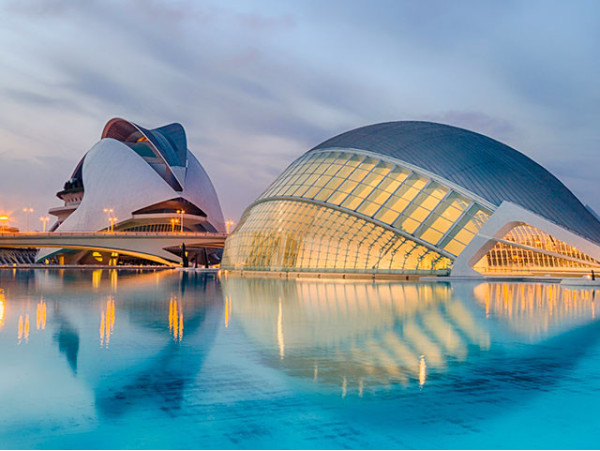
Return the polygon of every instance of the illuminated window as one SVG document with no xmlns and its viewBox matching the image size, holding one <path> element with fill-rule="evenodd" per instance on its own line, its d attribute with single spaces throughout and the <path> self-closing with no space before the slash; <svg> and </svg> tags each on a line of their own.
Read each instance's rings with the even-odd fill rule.
<svg viewBox="0 0 600 451">
<path fill-rule="evenodd" d="M 343 270 L 371 271 L 375 269 L 393 271 L 427 271 L 448 270 L 452 260 L 415 242 L 410 236 L 457 256 L 471 240 L 490 216 L 491 211 L 440 182 L 418 172 L 384 160 L 372 155 L 367 156 L 353 151 L 336 150 L 330 151 L 309 152 L 288 167 L 260 198 L 264 203 L 257 204 L 248 211 L 235 232 L 228 240 L 223 267 L 252 268 L 256 269 Z M 273 199 L 279 196 L 297 198 L 303 202 L 282 203 Z M 383 223 L 397 231 L 388 230 L 378 224 Z M 318 207 L 316 202 L 333 208 Z"/>
<path fill-rule="evenodd" d="M 375 224 L 339 211 L 303 202 L 283 201 L 269 201 L 254 206 L 246 217 L 242 227 L 228 239 L 222 266 L 235 269 L 272 270 L 288 270 L 299 271 L 308 270 L 360 272 L 386 272 L 447 273 L 451 265 L 451 260 Z"/>
<path fill-rule="evenodd" d="M 548 273 L 587 273 L 592 269 L 600 269 L 600 263 L 573 247 L 532 226 L 524 224 L 514 228 L 505 235 L 502 240 L 497 242 L 494 246 L 473 268 L 482 273 L 499 273 L 522 272 L 535 273 L 539 272 Z"/>
</svg>

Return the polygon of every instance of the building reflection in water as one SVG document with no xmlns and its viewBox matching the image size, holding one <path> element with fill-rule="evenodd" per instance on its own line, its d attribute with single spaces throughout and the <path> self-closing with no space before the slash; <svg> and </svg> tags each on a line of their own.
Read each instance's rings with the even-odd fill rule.
<svg viewBox="0 0 600 451">
<path fill-rule="evenodd" d="M 180 409 L 188 385 L 195 380 L 213 343 L 216 333 L 221 324 L 223 300 L 220 288 L 211 275 L 164 272 L 151 275 L 139 274 L 141 285 L 129 292 L 132 282 L 121 275 L 119 279 L 119 296 L 118 309 L 125 313 L 128 320 L 128 336 L 135 334 L 144 338 L 143 353 L 132 357 L 127 367 L 106 374 L 95 389 L 96 406 L 100 414 L 107 417 L 119 417 L 132 408 L 158 409 L 165 414 Z M 121 347 L 111 346 L 111 352 L 119 352 Z M 185 331 L 185 346 L 181 346 Z M 109 358 L 107 366 L 113 365 Z M 148 281 L 155 281 L 150 287 Z"/>
<path fill-rule="evenodd" d="M 69 320 L 67 316 L 60 312 L 56 313 L 55 321 L 58 329 L 53 338 L 58 345 L 59 352 L 64 355 L 71 370 L 75 374 L 77 373 L 80 342 L 80 337 L 79 332 L 75 325 Z"/>
<path fill-rule="evenodd" d="M 450 360 L 465 361 L 471 349 L 486 350 L 490 345 L 490 336 L 461 301 L 453 297 L 451 288 L 448 284 L 299 281 L 226 277 L 224 282 L 226 313 L 231 304 L 231 321 L 236 321 L 248 336 L 266 350 L 273 349 L 271 357 L 281 361 L 281 366 L 293 375 L 310 378 L 319 382 L 342 384 L 342 393 L 355 390 L 361 394 L 365 388 L 397 382 L 406 385 L 414 381 L 421 386 L 426 383 L 428 369 L 444 370 Z"/>
<path fill-rule="evenodd" d="M 1 297 L 0 338 L 6 336 L 14 347 L 15 332 L 22 344 L 52 330 L 54 341 L 46 340 L 61 351 L 60 368 L 65 371 L 65 359 L 74 374 L 93 391 L 97 413 L 104 417 L 117 417 L 132 409 L 155 409 L 169 414 L 181 408 L 188 387 L 204 379 L 198 376 L 219 330 L 225 345 L 219 349 L 236 355 L 236 348 L 227 341 L 231 336 L 237 344 L 240 330 L 245 337 L 243 349 L 258 353 L 261 363 L 304 381 L 308 387 L 331 389 L 336 396 L 367 396 L 378 389 L 401 385 L 420 391 L 414 399 L 425 416 L 434 409 L 454 409 L 470 391 L 485 391 L 481 402 L 493 406 L 499 399 L 518 398 L 525 393 L 513 390 L 517 386 L 532 392 L 560 380 L 562 375 L 599 336 L 594 320 L 598 317 L 597 289 L 564 289 L 557 285 L 489 282 L 483 283 L 402 283 L 342 281 L 251 279 L 222 276 L 223 294 L 219 281 L 212 276 L 177 272 L 135 273 L 120 272 L 117 287 L 108 273 L 29 271 L 0 273 L 0 286 L 7 291 Z M 401 415 L 414 416 L 415 409 L 405 408 Z M 441 396 L 448 396 L 444 406 L 436 404 Z M 25 295 L 14 297 L 19 287 Z M 185 328 L 185 347 L 180 344 Z M 521 346 L 543 342 L 544 346 Z M 573 341 L 565 344 L 567 334 Z"/>
<path fill-rule="evenodd" d="M 231 313 L 231 300 L 226 295 L 225 299 L 224 314 L 224 322 L 225 328 L 229 328 L 229 321 Z"/>
<path fill-rule="evenodd" d="M 518 331 L 533 343 L 549 339 L 571 328 L 593 321 L 598 307 L 594 302 L 594 290 L 566 290 L 557 285 L 516 283 L 400 283 L 344 281 L 288 280 L 234 277 L 227 275 L 223 279 L 226 321 L 229 327 L 240 326 L 248 338 L 258 345 L 269 364 L 295 376 L 330 385 L 338 385 L 343 396 L 352 392 L 362 396 L 364 391 L 397 384 L 424 388 L 434 376 L 447 373 L 468 359 L 480 359 L 492 354 L 489 349 L 507 342 L 502 330 Z"/>
<path fill-rule="evenodd" d="M 46 326 L 46 317 L 47 307 L 43 297 L 37 305 L 36 310 L 36 330 L 44 330 Z"/>
<path fill-rule="evenodd" d="M 169 322 L 169 330 L 172 335 L 174 341 L 181 342 L 183 337 L 183 310 L 180 303 L 175 296 L 171 296 L 169 303 L 169 314 L 168 318 Z"/>
<path fill-rule="evenodd" d="M 17 332 L 18 344 L 24 343 L 27 344 L 29 340 L 29 333 L 30 329 L 29 318 L 29 313 L 24 315 L 20 315 L 18 319 L 18 325 Z"/>
<path fill-rule="evenodd" d="M 99 332 L 100 338 L 100 346 L 108 349 L 110 341 L 110 337 L 114 330 L 115 318 L 115 301 L 112 296 L 108 296 L 106 303 L 106 307 L 101 311 L 101 319 Z"/>
<path fill-rule="evenodd" d="M 5 310 L 5 298 L 4 289 L 0 289 L 0 328 L 1 330 L 4 324 Z"/>
<path fill-rule="evenodd" d="M 92 270 L 92 287 L 97 290 L 100 286 L 103 271 L 102 269 Z"/>
<path fill-rule="evenodd" d="M 484 309 L 487 317 L 496 317 L 512 331 L 535 340 L 594 320 L 599 314 L 600 304 L 594 300 L 600 294 L 600 290 L 587 288 L 564 288 L 559 285 L 538 283 L 520 284 L 501 282 L 481 283 L 474 288 L 474 294 L 477 301 Z"/>
<path fill-rule="evenodd" d="M 1 296 L 3 332 L 10 326 L 11 340 L 14 332 L 22 345 L 32 339 L 29 329 L 31 321 L 32 334 L 51 330 L 53 340 L 74 375 L 93 390 L 98 414 L 105 417 L 118 417 L 133 408 L 154 409 L 166 413 L 178 410 L 184 398 L 187 386 L 197 378 L 218 330 L 222 326 L 223 306 L 220 284 L 213 274 L 190 274 L 173 271 L 61 271 L 45 270 L 6 272 L 0 271 L 0 287 L 8 289 L 6 298 L 11 291 L 22 295 L 13 302 Z M 79 365 L 82 350 L 86 353 L 85 365 Z M 38 301 L 30 306 L 30 299 L 35 296 Z M 180 346 L 185 331 L 186 346 Z M 95 311 L 94 316 L 90 319 L 90 311 Z"/>
</svg>

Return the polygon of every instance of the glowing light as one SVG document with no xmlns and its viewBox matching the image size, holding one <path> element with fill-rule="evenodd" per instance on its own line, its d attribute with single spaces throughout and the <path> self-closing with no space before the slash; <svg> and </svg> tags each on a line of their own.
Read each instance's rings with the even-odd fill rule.
<svg viewBox="0 0 600 451">
<path fill-rule="evenodd" d="M 93 258 L 99 262 L 102 262 L 103 260 L 102 254 L 100 252 L 94 251 L 92 254 Z"/>
<path fill-rule="evenodd" d="M 427 367 L 424 356 L 420 356 L 419 369 L 419 384 L 421 388 L 425 383 L 426 381 L 426 373 Z"/>
<path fill-rule="evenodd" d="M 183 333 L 183 315 L 184 314 L 180 313 L 179 318 L 178 338 L 179 343 L 182 339 Z"/>
<path fill-rule="evenodd" d="M 96 289 L 100 286 L 100 283 L 102 275 L 102 270 L 100 269 L 92 271 L 92 286 L 95 290 Z M 95 254 L 96 252 L 92 253 Z"/>
<path fill-rule="evenodd" d="M 18 329 L 17 333 L 18 339 L 18 344 L 20 344 L 23 337 L 23 317 L 24 316 L 20 315 L 18 321 Z"/>
<path fill-rule="evenodd" d="M 104 343 L 105 329 L 105 314 L 103 310 L 101 313 L 101 320 L 99 332 L 100 338 L 100 346 L 102 347 Z"/>
<path fill-rule="evenodd" d="M 117 218 L 113 217 L 114 209 L 112 208 L 105 208 L 104 207 L 103 212 L 107 214 L 107 218 L 109 223 L 108 231 L 114 231 L 114 222 L 116 219 Z"/>
<path fill-rule="evenodd" d="M 3 327 L 5 314 L 5 303 L 4 290 L 0 288 L 0 329 Z"/>
<path fill-rule="evenodd" d="M 24 334 L 25 342 L 28 343 L 30 329 L 29 314 L 26 314 L 25 317 Z"/>
<path fill-rule="evenodd" d="M 18 326 L 18 344 L 22 344 L 21 343 L 24 338 L 26 344 L 28 343 L 29 333 L 30 328 L 29 321 L 29 314 L 26 314 L 24 318 L 23 315 L 19 315 Z"/>
<path fill-rule="evenodd" d="M 110 273 L 110 284 L 112 292 L 117 290 L 118 276 L 118 272 L 115 270 L 111 270 Z"/>
<path fill-rule="evenodd" d="M 115 315 L 115 302 L 113 298 L 109 297 L 106 303 L 106 307 L 105 311 L 101 311 L 101 320 L 99 333 L 100 335 L 100 346 L 108 348 L 110 341 L 110 336 L 114 333 Z"/>
<path fill-rule="evenodd" d="M 2 231 L 6 230 L 7 226 L 7 224 L 6 224 L 9 220 L 10 219 L 8 215 L 0 215 L 0 231 Z"/>
<path fill-rule="evenodd" d="M 30 207 L 27 207 L 22 210 L 26 215 L 26 231 L 29 232 L 29 214 L 33 212 L 34 210 L 34 209 Z"/>
<path fill-rule="evenodd" d="M 47 312 L 45 300 L 44 302 L 43 298 L 37 305 L 36 312 L 36 330 L 44 330 L 46 325 L 46 310 Z"/>
<path fill-rule="evenodd" d="M 169 330 L 173 337 L 173 340 L 176 341 L 181 342 L 183 335 L 183 314 L 181 306 L 175 297 L 171 297 L 169 305 Z"/>
<path fill-rule="evenodd" d="M 46 232 L 47 224 L 50 219 L 50 217 L 46 216 L 42 216 L 41 215 L 40 220 L 43 224 L 43 230 L 44 234 Z"/>
<path fill-rule="evenodd" d="M 177 210 L 177 213 L 181 215 L 180 226 L 181 224 L 180 232 L 183 233 L 184 229 L 183 227 L 184 219 L 185 210 L 181 209 L 182 210 Z"/>
<path fill-rule="evenodd" d="M 277 323 L 277 337 L 279 348 L 280 355 L 280 359 L 283 360 L 285 353 L 285 347 L 283 329 L 282 323 L 283 319 L 282 307 L 281 298 L 279 300 L 279 309 Z"/>
<path fill-rule="evenodd" d="M 230 300 L 227 296 L 226 298 L 225 305 L 225 327 L 228 328 L 229 320 L 230 319 L 231 307 Z"/>
</svg>

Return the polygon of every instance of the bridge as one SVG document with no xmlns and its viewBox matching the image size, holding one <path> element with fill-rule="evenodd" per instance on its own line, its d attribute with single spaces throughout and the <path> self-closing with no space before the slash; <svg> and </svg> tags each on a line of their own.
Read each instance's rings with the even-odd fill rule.
<svg viewBox="0 0 600 451">
<path fill-rule="evenodd" d="M 53 248 L 113 252 L 145 259 L 159 263 L 169 265 L 182 262 L 182 258 L 165 249 L 171 248 L 177 248 L 184 244 L 188 249 L 194 247 L 217 248 L 223 248 L 228 234 L 223 233 L 189 232 L 175 232 L 171 233 L 159 232 L 105 232 L 57 232 L 43 233 L 33 232 L 11 233 L 0 233 L 0 248 Z"/>
</svg>

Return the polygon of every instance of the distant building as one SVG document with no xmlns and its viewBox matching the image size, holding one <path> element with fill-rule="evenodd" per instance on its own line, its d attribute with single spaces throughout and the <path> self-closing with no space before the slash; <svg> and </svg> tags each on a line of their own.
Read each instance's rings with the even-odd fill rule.
<svg viewBox="0 0 600 451">
<path fill-rule="evenodd" d="M 100 231 L 112 228 L 116 231 L 149 232 L 191 231 L 224 232 L 225 228 L 222 211 L 214 188 L 207 174 L 195 156 L 188 150 L 185 131 L 181 125 L 176 123 L 154 129 L 146 129 L 123 119 L 116 118 L 109 121 L 104 128 L 100 141 L 89 150 L 76 167 L 71 177 L 57 195 L 64 202 L 63 206 L 50 209 L 49 213 L 58 218 L 51 230 L 59 232 Z M 38 256 L 38 261 L 53 260 L 63 263 L 109 263 L 114 264 L 118 262 L 139 263 L 139 259 L 113 253 L 82 251 L 44 249 Z M 191 260 L 212 264 L 220 262 L 220 251 L 200 249 L 188 249 Z"/>
<path fill-rule="evenodd" d="M 475 275 L 479 274 L 568 275 L 584 274 L 600 269 L 600 222 L 555 176 L 521 153 L 486 136 L 451 126 L 425 122 L 390 122 L 363 127 L 341 134 L 315 147 L 291 164 L 245 212 L 226 244 L 222 267 L 231 270 L 381 274 Z"/>
</svg>

